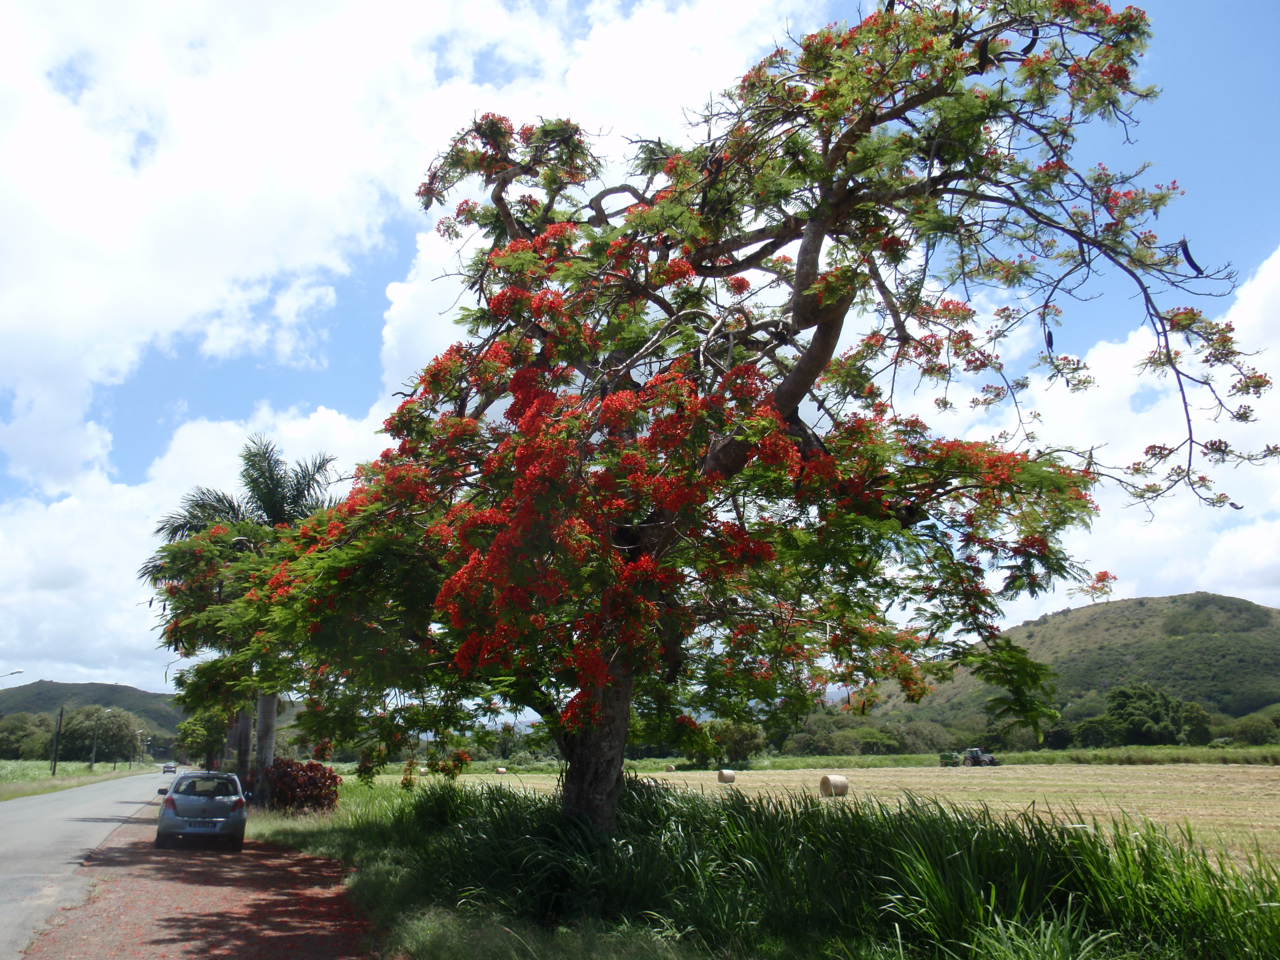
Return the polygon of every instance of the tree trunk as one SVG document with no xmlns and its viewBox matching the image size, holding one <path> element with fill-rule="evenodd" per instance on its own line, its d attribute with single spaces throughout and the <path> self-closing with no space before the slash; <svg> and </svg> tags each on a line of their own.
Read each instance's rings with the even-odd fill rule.
<svg viewBox="0 0 1280 960">
<path fill-rule="evenodd" d="M 559 742 L 567 764 L 563 788 L 563 810 L 570 816 L 590 824 L 603 832 L 610 833 L 616 829 L 616 810 L 623 786 L 623 759 L 629 727 L 633 682 L 629 673 L 623 677 L 615 676 L 599 696 L 600 715 L 597 723 L 584 726 L 578 730 L 560 733 Z"/>
<path fill-rule="evenodd" d="M 251 780 L 255 804 L 266 805 L 269 800 L 269 784 L 265 773 L 274 759 L 276 736 L 278 695 L 274 694 L 264 694 L 258 698 L 257 709 L 257 747 Z"/>
<path fill-rule="evenodd" d="M 235 755 L 236 773 L 243 783 L 250 772 L 251 760 L 251 743 L 253 723 L 253 713 L 247 709 L 242 709 L 237 714 L 233 735 Z"/>
</svg>

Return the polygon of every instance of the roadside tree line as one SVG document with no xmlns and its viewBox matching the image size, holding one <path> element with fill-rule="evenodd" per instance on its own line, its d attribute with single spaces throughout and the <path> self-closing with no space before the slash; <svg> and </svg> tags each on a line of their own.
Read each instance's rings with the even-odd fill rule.
<svg viewBox="0 0 1280 960">
<path fill-rule="evenodd" d="M 57 746 L 58 760 L 111 762 L 140 760 L 148 755 L 148 749 L 162 746 L 142 719 L 126 710 L 89 705 L 65 711 Z M 53 754 L 57 714 L 19 712 L 0 717 L 0 759 L 51 760 Z M 168 738 L 161 738 L 167 746 Z"/>
</svg>

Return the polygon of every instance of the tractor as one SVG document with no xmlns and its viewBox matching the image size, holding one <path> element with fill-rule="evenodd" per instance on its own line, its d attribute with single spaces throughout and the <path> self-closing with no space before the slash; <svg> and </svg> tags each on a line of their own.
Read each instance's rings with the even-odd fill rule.
<svg viewBox="0 0 1280 960">
<path fill-rule="evenodd" d="M 963 752 L 961 763 L 965 766 L 992 766 L 999 765 L 1000 761 L 992 754 L 984 752 L 980 747 L 970 747 Z"/>
<path fill-rule="evenodd" d="M 944 752 L 939 755 L 941 766 L 992 766 L 999 765 L 1000 761 L 994 755 L 984 752 L 980 747 L 971 747 L 961 752 Z"/>
</svg>

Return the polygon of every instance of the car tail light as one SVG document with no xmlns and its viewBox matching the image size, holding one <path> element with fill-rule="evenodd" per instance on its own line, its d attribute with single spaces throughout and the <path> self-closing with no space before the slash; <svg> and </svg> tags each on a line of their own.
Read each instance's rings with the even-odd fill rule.
<svg viewBox="0 0 1280 960">
<path fill-rule="evenodd" d="M 230 810 L 233 812 L 243 809 L 245 805 L 245 801 L 243 797 L 235 799 L 231 806 Z"/>
<path fill-rule="evenodd" d="M 172 796 L 167 796 L 163 802 L 163 807 L 171 811 L 176 815 L 177 811 L 176 802 Z"/>
</svg>

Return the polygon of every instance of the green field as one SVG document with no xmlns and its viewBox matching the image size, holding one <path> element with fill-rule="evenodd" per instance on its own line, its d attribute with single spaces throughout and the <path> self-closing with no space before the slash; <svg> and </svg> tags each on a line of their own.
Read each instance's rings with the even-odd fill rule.
<svg viewBox="0 0 1280 960">
<path fill-rule="evenodd" d="M 85 762 L 69 762 L 59 763 L 56 777 L 50 776 L 50 763 L 42 760 L 0 760 L 0 801 L 25 796 L 47 793 L 101 781 L 156 770 L 155 764 L 137 764 L 119 763 L 114 771 L 110 763 L 98 763 L 94 772 L 89 771 L 89 764 Z"/>
</svg>

